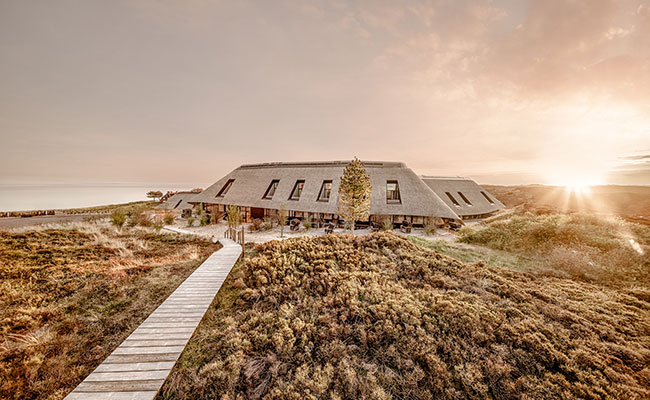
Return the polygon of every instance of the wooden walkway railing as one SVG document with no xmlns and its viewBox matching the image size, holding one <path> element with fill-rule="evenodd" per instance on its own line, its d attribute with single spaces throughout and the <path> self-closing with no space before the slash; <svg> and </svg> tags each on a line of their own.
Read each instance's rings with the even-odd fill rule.
<svg viewBox="0 0 650 400">
<path fill-rule="evenodd" d="M 66 399 L 150 400 L 154 398 L 189 340 L 230 271 L 242 253 L 242 246 L 228 239 L 222 239 L 223 248 L 213 254 L 200 266 L 117 348 L 82 382 L 68 395 Z"/>
<path fill-rule="evenodd" d="M 241 227 L 241 230 L 230 227 L 228 227 L 224 233 L 224 238 L 227 238 L 232 240 L 243 246 L 244 246 L 245 240 L 244 227 Z"/>
</svg>

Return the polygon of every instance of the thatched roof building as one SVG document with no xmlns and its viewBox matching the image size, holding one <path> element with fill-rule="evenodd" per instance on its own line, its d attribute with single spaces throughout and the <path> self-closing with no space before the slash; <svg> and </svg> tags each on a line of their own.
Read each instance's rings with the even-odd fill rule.
<svg viewBox="0 0 650 400">
<path fill-rule="evenodd" d="M 188 200 L 194 197 L 197 193 L 195 192 L 177 192 L 169 197 L 165 202 L 160 205 L 160 208 L 170 210 L 185 210 L 192 209 L 193 205 L 188 202 Z"/>
<path fill-rule="evenodd" d="M 474 181 L 465 177 L 442 177 L 422 176 L 423 182 L 458 215 L 463 219 L 478 218 L 484 217 L 506 207 L 501 202 Z"/>
<path fill-rule="evenodd" d="M 272 215 L 280 208 L 286 209 L 291 217 L 307 217 L 324 220 L 337 219 L 338 195 L 339 182 L 349 161 L 333 161 L 329 162 L 304 162 L 249 164 L 240 166 L 188 201 L 193 204 L 199 204 L 205 209 L 211 212 L 225 212 L 227 205 L 235 205 L 241 207 L 245 219 L 257 218 Z M 437 195 L 422 179 L 402 162 L 363 161 L 364 166 L 369 176 L 372 188 L 370 211 L 371 219 L 378 219 L 385 216 L 391 216 L 396 223 L 405 218 L 416 224 L 423 224 L 426 217 L 447 220 L 461 220 L 456 210 Z"/>
</svg>

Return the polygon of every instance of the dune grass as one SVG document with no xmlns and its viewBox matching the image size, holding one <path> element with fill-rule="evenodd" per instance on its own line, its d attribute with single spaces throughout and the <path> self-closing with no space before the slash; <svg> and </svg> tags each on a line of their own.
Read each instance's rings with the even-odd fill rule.
<svg viewBox="0 0 650 400">
<path fill-rule="evenodd" d="M 646 398 L 650 395 L 650 291 L 647 285 L 633 289 L 596 285 L 570 277 L 521 272 L 482 263 L 462 263 L 391 233 L 380 233 L 357 237 L 338 235 L 296 238 L 257 245 L 256 255 L 232 272 L 161 392 L 159 399 L 185 398 L 258 399 L 375 399 Z"/>
<path fill-rule="evenodd" d="M 0 381 L 0 399 L 61 399 L 89 373 L 189 275 L 218 246 L 200 239 L 138 227 L 118 229 L 105 223 L 75 223 L 61 226 L 41 226 L 0 233 Z"/>
<path fill-rule="evenodd" d="M 559 275 L 610 286 L 632 286 L 650 282 L 650 227 L 628 222 L 612 217 L 603 217 L 592 214 L 567 214 L 535 215 L 528 213 L 503 220 L 497 220 L 477 228 L 463 228 L 460 233 L 460 242 L 483 246 L 496 250 L 533 259 L 546 273 Z"/>
</svg>

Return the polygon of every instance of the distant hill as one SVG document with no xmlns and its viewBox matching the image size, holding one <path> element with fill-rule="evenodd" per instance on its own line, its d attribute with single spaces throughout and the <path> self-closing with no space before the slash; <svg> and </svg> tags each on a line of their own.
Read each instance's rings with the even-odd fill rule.
<svg viewBox="0 0 650 400">
<path fill-rule="evenodd" d="M 520 186 L 508 186 L 482 185 L 492 193 L 508 207 L 523 205 L 523 207 L 552 212 L 593 212 L 610 213 L 637 222 L 650 223 L 650 186 L 620 186 L 616 185 L 596 186 L 591 187 L 588 193 L 573 192 L 564 187 L 536 185 Z"/>
</svg>

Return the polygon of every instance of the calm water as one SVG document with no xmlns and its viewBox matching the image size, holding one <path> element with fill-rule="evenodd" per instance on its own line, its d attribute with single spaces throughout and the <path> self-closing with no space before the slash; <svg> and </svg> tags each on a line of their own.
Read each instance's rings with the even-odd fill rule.
<svg viewBox="0 0 650 400">
<path fill-rule="evenodd" d="M 0 184 L 0 211 L 22 211 L 40 209 L 60 209 L 112 204 L 143 200 L 147 200 L 145 193 L 151 190 L 159 190 L 164 193 L 167 191 L 188 190 L 201 185 L 163 184 L 98 184 L 76 185 L 55 184 L 45 185 L 22 185 Z"/>
</svg>

